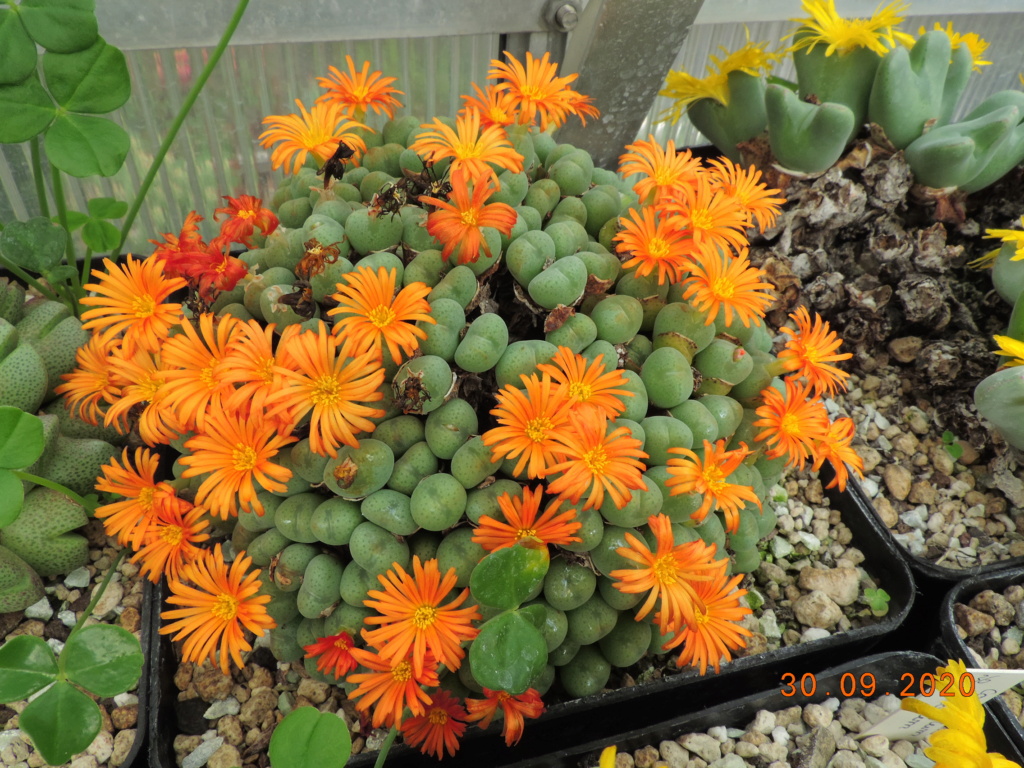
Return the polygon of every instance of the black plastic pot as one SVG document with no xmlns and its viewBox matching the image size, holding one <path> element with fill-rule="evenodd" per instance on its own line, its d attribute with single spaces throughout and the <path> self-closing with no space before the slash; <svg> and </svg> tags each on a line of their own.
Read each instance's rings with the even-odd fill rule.
<svg viewBox="0 0 1024 768">
<path fill-rule="evenodd" d="M 123 768 L 140 768 L 145 765 L 146 755 L 145 745 L 149 728 L 150 668 L 155 657 L 153 651 L 153 639 L 157 636 L 159 624 L 159 616 L 154 610 L 154 588 L 152 583 L 146 579 L 143 586 L 140 631 L 140 641 L 144 660 L 138 687 L 136 692 L 139 700 L 136 726 L 136 736 L 132 746 L 123 764 Z"/>
<path fill-rule="evenodd" d="M 829 499 L 853 534 L 853 542 L 866 555 L 863 565 L 890 595 L 889 614 L 876 624 L 804 644 L 787 647 L 727 663 L 719 674 L 710 673 L 703 678 L 693 669 L 633 687 L 614 690 L 551 706 L 541 718 L 529 721 L 519 745 L 507 750 L 495 726 L 486 732 L 470 728 L 457 755 L 444 761 L 449 766 L 543 765 L 548 756 L 592 741 L 596 734 L 612 734 L 647 728 L 650 723 L 685 714 L 698 707 L 729 701 L 751 690 L 767 690 L 777 685 L 785 672 L 800 674 L 864 656 L 876 644 L 899 627 L 909 613 L 916 596 L 911 574 L 890 536 L 873 513 L 855 501 L 849 489 L 845 492 L 829 491 Z M 151 678 L 153 716 L 150 725 L 150 763 L 153 768 L 175 768 L 173 746 L 176 690 L 172 680 L 177 666 L 168 639 L 158 637 Z M 388 768 L 423 765 L 426 759 L 419 751 L 398 745 L 388 757 Z M 376 758 L 376 752 L 353 756 L 349 764 L 353 768 L 368 768 Z"/>
<path fill-rule="evenodd" d="M 1024 584 L 1024 567 L 1003 570 L 997 573 L 961 582 L 948 592 L 942 605 L 941 614 L 941 637 L 943 645 L 951 657 L 963 659 L 969 667 L 975 664 L 973 657 L 967 646 L 958 635 L 953 611 L 956 603 L 968 603 L 977 594 L 986 590 L 1001 592 L 1008 587 L 1015 584 Z M 1018 750 L 1024 751 L 1024 728 L 1013 714 L 1001 697 L 996 697 L 987 706 L 1000 723 Z"/>
</svg>

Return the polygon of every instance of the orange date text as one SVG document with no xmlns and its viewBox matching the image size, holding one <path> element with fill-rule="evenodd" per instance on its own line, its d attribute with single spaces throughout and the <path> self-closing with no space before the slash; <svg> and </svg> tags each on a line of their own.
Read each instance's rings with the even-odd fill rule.
<svg viewBox="0 0 1024 768">
<path fill-rule="evenodd" d="M 841 675 L 835 690 L 822 690 L 815 674 L 809 672 L 798 676 L 793 673 L 784 673 L 781 677 L 781 692 L 783 696 L 810 698 L 821 692 L 826 696 L 859 697 L 872 698 L 879 689 L 874 674 L 869 672 L 858 674 L 848 672 Z M 937 693 L 941 697 L 972 696 L 975 691 L 975 681 L 972 674 L 955 675 L 949 671 L 938 675 L 927 672 L 916 674 L 907 671 L 900 676 L 899 683 L 891 690 L 879 691 L 885 695 L 895 695 L 899 697 L 930 696 Z"/>
</svg>

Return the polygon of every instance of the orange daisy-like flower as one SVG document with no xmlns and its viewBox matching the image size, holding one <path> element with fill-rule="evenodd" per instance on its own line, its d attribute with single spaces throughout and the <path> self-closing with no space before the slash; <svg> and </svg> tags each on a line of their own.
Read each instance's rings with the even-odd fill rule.
<svg viewBox="0 0 1024 768">
<path fill-rule="evenodd" d="M 221 224 L 220 236 L 228 241 L 244 245 L 248 248 L 252 248 L 251 238 L 258 226 L 263 235 L 269 235 L 278 227 L 279 221 L 275 214 L 264 207 L 261 199 L 248 195 L 241 195 L 238 199 L 227 196 L 223 196 L 229 205 L 215 210 L 214 220 L 219 220 L 219 216 L 223 214 L 228 218 Z"/>
<path fill-rule="evenodd" d="M 356 661 L 371 671 L 364 673 L 350 674 L 346 681 L 357 685 L 356 689 L 348 694 L 349 699 L 358 699 L 355 704 L 357 711 L 366 712 L 373 706 L 372 727 L 401 727 L 404 711 L 407 707 L 413 716 L 423 715 L 432 698 L 421 686 L 434 687 L 439 685 L 434 660 L 426 658 L 421 674 L 416 674 L 409 659 L 394 660 L 384 659 L 379 654 L 354 647 L 351 652 Z"/>
<path fill-rule="evenodd" d="M 260 145 L 267 149 L 278 142 L 271 155 L 272 168 L 276 170 L 283 165 L 287 173 L 290 162 L 292 174 L 298 173 L 310 152 L 322 163 L 333 155 L 342 141 L 356 152 L 357 158 L 366 152 L 365 141 L 353 130 L 365 127 L 348 119 L 342 106 L 335 103 L 315 103 L 311 111 L 307 111 L 301 101 L 295 99 L 302 115 L 272 115 L 264 118 L 263 124 L 271 126 L 260 135 Z"/>
<path fill-rule="evenodd" d="M 733 651 L 746 647 L 745 637 L 751 636 L 752 632 L 739 624 L 752 610 L 739 602 L 748 590 L 736 588 L 743 578 L 743 574 L 738 574 L 729 581 L 725 578 L 699 582 L 694 586 L 703 607 L 695 607 L 695 617 L 670 641 L 663 646 L 666 651 L 681 645 L 682 650 L 676 662 L 681 667 L 687 664 L 699 668 L 701 675 L 705 674 L 709 663 L 719 673 L 721 661 L 731 661 Z"/>
<path fill-rule="evenodd" d="M 142 561 L 141 574 L 156 584 L 165 573 L 172 580 L 183 580 L 183 566 L 200 555 L 201 549 L 195 545 L 209 539 L 209 535 L 203 532 L 209 521 L 202 519 L 206 509 L 184 503 L 180 504 L 165 504 L 160 507 L 146 532 L 144 546 L 131 558 L 132 563 Z"/>
<path fill-rule="evenodd" d="M 380 71 L 370 72 L 370 61 L 364 61 L 361 70 L 357 72 L 351 55 L 345 55 L 348 73 L 343 73 L 333 66 L 327 67 L 331 77 L 317 77 L 317 83 L 328 91 L 317 99 L 317 103 L 338 104 L 345 114 L 361 121 L 369 108 L 376 114 L 386 114 L 389 118 L 393 118 L 395 109 L 403 105 L 394 95 L 401 96 L 405 93 L 390 86 L 398 80 L 393 77 L 384 77 Z"/>
<path fill-rule="evenodd" d="M 750 452 L 745 443 L 741 443 L 739 448 L 729 451 L 725 450 L 726 440 L 722 439 L 713 444 L 705 439 L 703 462 L 694 451 L 677 447 L 669 448 L 669 453 L 681 455 L 686 458 L 669 458 L 667 471 L 670 476 L 665 484 L 670 490 L 671 496 L 695 492 L 703 496 L 703 503 L 690 517 L 698 523 L 703 522 L 710 510 L 719 510 L 725 514 L 726 528 L 729 532 L 737 532 L 739 524 L 739 512 L 747 501 L 755 503 L 760 509 L 761 502 L 750 486 L 728 483 L 728 478 Z"/>
<path fill-rule="evenodd" d="M 779 189 L 770 189 L 760 181 L 762 173 L 753 166 L 746 170 L 726 158 L 709 160 L 712 167 L 709 171 L 712 186 L 721 190 L 735 199 L 746 215 L 748 226 L 752 226 L 756 221 L 759 231 L 763 232 L 774 224 L 785 198 L 781 197 Z"/>
<path fill-rule="evenodd" d="M 841 492 L 845 490 L 849 475 L 849 468 L 853 470 L 859 477 L 863 478 L 863 459 L 851 446 L 855 428 L 853 420 L 847 417 L 842 417 L 829 424 L 826 438 L 816 443 L 813 449 L 814 460 L 812 468 L 816 472 L 827 459 L 835 470 L 835 478 L 825 487 L 830 488 L 838 487 Z"/>
<path fill-rule="evenodd" d="M 476 83 L 471 83 L 475 92 L 475 96 L 462 95 L 465 110 L 477 110 L 479 114 L 481 123 L 484 127 L 494 125 L 504 127 L 514 123 L 516 119 L 517 109 L 515 98 L 506 91 L 499 89 L 493 85 L 488 85 L 486 90 L 481 90 Z"/>
<path fill-rule="evenodd" d="M 673 140 L 669 140 L 664 150 L 655 140 L 650 134 L 647 141 L 641 140 L 626 146 L 627 152 L 619 157 L 619 171 L 625 178 L 637 174 L 643 177 L 634 184 L 633 188 L 641 202 L 648 204 L 655 204 L 665 199 L 678 197 L 682 187 L 695 185 L 697 177 L 702 171 L 701 161 L 693 156 L 689 150 L 677 151 Z"/>
<path fill-rule="evenodd" d="M 512 546 L 526 538 L 538 539 L 545 544 L 565 545 L 582 540 L 574 535 L 582 526 L 573 510 L 559 512 L 561 501 L 556 499 L 549 504 L 542 514 L 538 515 L 542 498 L 542 486 L 537 486 L 533 491 L 524 487 L 522 498 L 504 493 L 496 499 L 506 522 L 501 521 L 487 515 L 482 516 L 472 538 L 473 542 L 479 544 L 489 552 Z"/>
<path fill-rule="evenodd" d="M 129 422 L 136 417 L 133 410 L 136 405 L 146 404 L 137 417 L 138 430 L 143 441 L 149 445 L 168 444 L 186 430 L 177 418 L 173 411 L 164 405 L 168 390 L 164 377 L 164 372 L 158 357 L 139 349 L 130 358 L 122 356 L 123 350 L 116 350 L 108 360 L 115 381 L 121 388 L 121 396 L 107 411 L 104 417 L 104 424 L 109 427 L 112 423 L 123 434 L 127 434 L 133 425 Z"/>
<path fill-rule="evenodd" d="M 354 642 L 352 636 L 343 631 L 335 635 L 321 638 L 314 643 L 303 647 L 305 658 L 316 658 L 316 669 L 321 672 L 333 674 L 335 678 L 340 679 L 356 668 L 358 665 L 351 652 L 354 647 Z"/>
<path fill-rule="evenodd" d="M 734 312 L 746 328 L 754 318 L 763 318 L 767 308 L 774 300 L 770 293 L 761 292 L 772 289 L 772 284 L 760 280 L 766 274 L 763 270 L 751 266 L 744 249 L 738 258 L 725 253 L 718 253 L 707 256 L 690 266 L 691 276 L 687 279 L 683 299 L 692 299 L 693 305 L 707 315 L 705 325 L 713 324 L 720 311 L 724 313 L 726 322 L 731 323 Z"/>
<path fill-rule="evenodd" d="M 649 517 L 648 524 L 656 539 L 656 550 L 652 552 L 646 542 L 629 532 L 624 535 L 628 546 L 615 549 L 619 555 L 638 564 L 640 568 L 616 570 L 610 573 L 616 589 L 626 594 L 649 593 L 636 614 L 636 620 L 643 620 L 659 601 L 659 622 L 664 631 L 676 630 L 683 624 L 692 624 L 695 620 L 695 610 L 705 608 L 695 588 L 696 583 L 713 579 L 715 572 L 724 568 L 724 561 L 714 561 L 715 544 L 708 545 L 699 540 L 676 545 L 673 537 L 671 521 L 665 514 Z"/>
<path fill-rule="evenodd" d="M 459 748 L 459 740 L 465 732 L 467 712 L 457 699 L 443 689 L 438 689 L 431 696 L 425 713 L 408 719 L 403 722 L 401 733 L 406 744 L 413 747 L 419 747 L 424 754 L 432 754 L 439 759 L 443 758 L 445 750 L 453 756 Z"/>
<path fill-rule="evenodd" d="M 371 350 L 349 357 L 343 347 L 344 339 L 332 335 L 321 320 L 316 331 L 307 331 L 280 341 L 294 362 L 294 369 L 282 367 L 276 369 L 284 378 L 284 384 L 279 391 L 268 397 L 269 416 L 287 412 L 292 419 L 300 419 L 311 410 L 310 433 L 310 446 L 315 453 L 335 457 L 340 444 L 358 447 L 357 432 L 373 432 L 375 425 L 370 419 L 382 416 L 384 411 L 362 404 L 383 399 L 379 389 L 386 375 L 379 358 Z"/>
<path fill-rule="evenodd" d="M 282 375 L 277 371 L 279 367 L 295 368 L 293 359 L 287 354 L 289 338 L 301 332 L 299 325 L 291 325 L 284 328 L 275 353 L 275 324 L 270 324 L 265 327 L 257 319 L 239 322 L 236 341 L 219 370 L 219 375 L 225 383 L 239 386 L 226 397 L 224 405 L 230 412 L 245 408 L 258 413 L 266 411 L 268 397 L 280 390 L 284 381 Z M 285 413 L 267 419 L 280 425 L 280 431 L 289 432 L 298 421 Z"/>
<path fill-rule="evenodd" d="M 243 634 L 245 628 L 259 636 L 276 625 L 264 607 L 271 599 L 271 595 L 257 595 L 262 584 L 259 570 L 249 571 L 252 559 L 240 551 L 230 567 L 225 563 L 219 543 L 213 551 L 203 550 L 201 556 L 185 564 L 182 571 L 184 579 L 193 583 L 195 588 L 173 578 L 167 582 L 172 595 L 167 598 L 168 603 L 185 607 L 162 612 L 161 617 L 167 620 L 179 620 L 160 629 L 161 634 L 175 633 L 173 640 L 186 638 L 182 649 L 184 660 L 199 663 L 208 658 L 228 674 L 230 659 L 240 668 L 244 666 L 240 653 L 252 647 Z"/>
<path fill-rule="evenodd" d="M 419 201 L 428 203 L 438 209 L 428 213 L 427 232 L 443 244 L 442 256 L 446 261 L 456 251 L 458 264 L 478 261 L 481 247 L 489 259 L 491 253 L 481 231 L 481 227 L 491 227 L 508 236 L 517 219 L 516 211 L 510 206 L 500 202 L 487 204 L 486 200 L 499 188 L 491 174 L 474 178 L 471 193 L 463 174 L 452 174 L 451 179 L 452 190 L 447 201 L 427 196 L 420 196 Z"/>
<path fill-rule="evenodd" d="M 691 264 L 692 238 L 687 231 L 678 229 L 671 221 L 660 216 L 654 208 L 645 207 L 640 210 L 630 209 L 626 217 L 619 217 L 618 222 L 622 230 L 615 235 L 613 240 L 620 243 L 620 253 L 624 251 L 629 257 L 623 264 L 624 269 L 636 268 L 636 277 L 644 277 L 657 269 L 659 285 L 679 282 Z"/>
<path fill-rule="evenodd" d="M 543 713 L 545 708 L 538 691 L 532 688 L 519 695 L 513 695 L 503 691 L 495 691 L 483 688 L 485 699 L 466 699 L 466 707 L 468 711 L 467 721 L 478 722 L 481 728 L 486 730 L 500 707 L 503 714 L 503 733 L 507 746 L 513 746 L 520 740 L 524 730 L 526 717 L 537 719 Z"/>
<path fill-rule="evenodd" d="M 181 319 L 181 305 L 176 303 L 164 303 L 170 294 L 187 284 L 183 278 L 168 278 L 163 275 L 159 261 L 151 259 L 136 260 L 129 254 L 123 268 L 109 259 L 103 259 L 105 271 L 93 270 L 92 274 L 100 282 L 84 284 L 84 290 L 97 292 L 99 296 L 87 296 L 79 300 L 82 305 L 93 307 L 82 313 L 83 329 L 93 329 L 109 339 L 124 331 L 122 346 L 127 356 L 132 355 L 137 347 L 149 352 L 156 352 L 167 338 L 171 327 Z"/>
<path fill-rule="evenodd" d="M 753 422 L 752 426 L 765 428 L 754 437 L 758 441 L 765 441 L 769 447 L 765 454 L 769 459 L 785 455 L 787 465 L 803 468 L 807 459 L 814 451 L 818 442 L 828 439 L 829 420 L 823 404 L 817 399 L 811 399 L 812 391 L 809 384 L 796 383 L 791 379 L 785 379 L 785 395 L 771 386 L 760 392 L 764 403 L 754 411 L 761 418 Z"/>
<path fill-rule="evenodd" d="M 597 408 L 610 419 L 614 419 L 626 409 L 622 397 L 634 397 L 631 391 L 617 388 L 628 383 L 621 371 L 616 369 L 606 372 L 603 362 L 603 355 L 598 355 L 591 361 L 565 347 L 560 347 L 551 362 L 539 365 L 538 369 L 564 388 L 576 411 L 585 406 Z"/>
<path fill-rule="evenodd" d="M 622 507 L 631 499 L 631 490 L 641 490 L 646 487 L 642 474 L 646 467 L 642 460 L 649 456 L 642 449 L 642 443 L 634 437 L 628 427 L 618 427 L 609 431 L 609 422 L 603 414 L 591 410 L 570 413 L 571 428 L 560 432 L 553 437 L 558 446 L 553 450 L 564 458 L 544 471 L 544 477 L 560 472 L 561 476 L 548 483 L 548 491 L 576 505 L 584 494 L 588 494 L 583 510 L 601 507 L 606 491 L 618 509 Z"/>
<path fill-rule="evenodd" d="M 359 354 L 372 350 L 377 357 L 382 359 L 385 345 L 391 361 L 397 364 L 414 353 L 419 347 L 420 340 L 426 338 L 426 332 L 417 322 L 437 323 L 430 313 L 431 308 L 425 297 L 432 289 L 423 282 L 413 282 L 396 293 L 397 269 L 378 268 L 376 272 L 367 267 L 357 266 L 355 270 L 344 275 L 336 293 L 330 297 L 339 304 L 328 311 L 328 315 L 336 317 L 333 332 L 352 344 L 348 354 Z"/>
<path fill-rule="evenodd" d="M 160 458 L 145 448 L 136 448 L 133 461 L 129 461 L 129 452 L 126 447 L 122 453 L 120 465 L 115 457 L 101 467 L 101 474 L 94 487 L 100 491 L 125 497 L 125 500 L 99 506 L 94 515 L 103 521 L 104 527 L 109 536 L 116 536 L 120 546 L 131 545 L 133 549 L 138 549 L 146 538 L 148 527 L 164 509 L 180 514 L 191 508 L 189 503 L 177 497 L 175 489 L 167 483 L 154 481 Z"/>
<path fill-rule="evenodd" d="M 76 366 L 72 372 L 60 375 L 65 383 L 58 385 L 55 389 L 56 394 L 64 396 L 65 405 L 69 412 L 87 423 L 96 426 L 103 415 L 100 405 L 101 401 L 110 404 L 116 403 L 121 394 L 121 387 L 117 385 L 110 365 L 111 353 L 116 344 L 112 338 L 105 338 L 101 335 L 93 335 L 83 346 L 78 349 L 75 356 Z"/>
<path fill-rule="evenodd" d="M 519 458 L 514 470 L 516 476 L 525 470 L 530 480 L 544 475 L 545 470 L 557 460 L 560 445 L 555 438 L 569 425 L 568 418 L 573 404 L 564 388 L 559 386 L 548 376 L 538 377 L 534 374 L 529 377 L 521 376 L 525 389 L 508 386 L 501 389 L 497 396 L 498 406 L 490 411 L 499 425 L 482 434 L 483 445 L 490 447 L 493 460 Z"/>
<path fill-rule="evenodd" d="M 465 589 L 449 602 L 448 595 L 455 587 L 457 576 L 454 568 L 450 568 L 442 579 L 436 558 L 421 563 L 419 556 L 413 556 L 413 574 L 408 574 L 397 562 L 386 574 L 377 576 L 384 590 L 369 590 L 364 605 L 378 612 L 379 616 L 365 617 L 366 625 L 381 625 L 377 630 L 363 630 L 364 641 L 378 649 L 382 659 L 395 660 L 411 657 L 415 676 L 421 676 L 428 660 L 445 664 L 451 670 L 457 670 L 465 653 L 460 643 L 476 638 L 478 631 L 471 623 L 481 617 L 476 607 L 458 608 L 469 598 L 469 590 Z"/>
<path fill-rule="evenodd" d="M 197 490 L 196 503 L 206 505 L 211 513 L 224 519 L 237 516 L 239 503 L 244 510 L 263 515 L 263 506 L 257 495 L 256 484 L 269 492 L 282 492 L 292 475 L 291 470 L 271 462 L 283 446 L 297 441 L 297 437 L 279 434 L 275 425 L 252 415 L 248 418 L 226 414 L 219 410 L 211 410 L 206 419 L 206 430 L 186 441 L 185 446 L 192 454 L 181 457 L 180 462 L 187 467 L 181 477 L 188 478 L 210 473 Z"/>
<path fill-rule="evenodd" d="M 195 319 L 186 319 L 180 324 L 183 332 L 169 339 L 162 349 L 162 362 L 165 368 L 163 376 L 167 385 L 163 406 L 173 411 L 187 429 L 197 428 L 204 430 L 206 415 L 213 405 L 218 408 L 221 400 L 233 392 L 231 383 L 225 381 L 220 372 L 225 358 L 233 346 L 239 321 L 232 316 L 218 317 L 209 312 L 199 315 L 197 330 Z"/>
<path fill-rule="evenodd" d="M 779 330 L 788 335 L 785 347 L 778 355 L 779 362 L 784 363 L 785 369 L 803 378 L 810 384 L 815 395 L 827 394 L 831 396 L 841 389 L 845 390 L 849 374 L 830 364 L 852 358 L 852 353 L 835 353 L 843 341 L 830 329 L 829 324 L 816 314 L 813 323 L 806 307 L 801 306 L 789 317 L 798 325 L 796 330 L 784 327 Z"/>
<path fill-rule="evenodd" d="M 490 163 L 519 174 L 523 168 L 523 156 L 515 151 L 504 129 L 498 125 L 481 126 L 480 114 L 474 110 L 467 110 L 456 117 L 456 125 L 454 130 L 437 119 L 421 127 L 429 129 L 421 132 L 418 138 L 408 147 L 425 159 L 436 162 L 444 158 L 451 158 L 450 173 L 454 184 L 454 176 L 461 175 L 474 180 L 485 177 L 496 178 L 495 173 Z"/>
<path fill-rule="evenodd" d="M 678 196 L 664 202 L 665 212 L 674 216 L 674 225 L 690 231 L 695 249 L 704 256 L 717 256 L 719 251 L 731 253 L 731 248 L 740 251 L 748 245 L 746 234 L 748 217 L 736 198 L 713 184 L 709 173 L 696 174 L 694 184 L 678 186 Z"/>
<path fill-rule="evenodd" d="M 541 129 L 546 131 L 549 125 L 561 126 L 569 114 L 576 114 L 584 124 L 587 116 L 596 117 L 600 114 L 587 97 L 568 87 L 577 79 L 578 74 L 556 77 L 557 65 L 549 60 L 549 55 L 546 51 L 540 60 L 535 59 L 530 52 L 526 51 L 525 66 L 507 51 L 503 51 L 508 63 L 493 59 L 487 78 L 499 80 L 495 87 L 512 95 L 518 111 L 517 123 L 526 125 L 539 122 Z"/>
</svg>

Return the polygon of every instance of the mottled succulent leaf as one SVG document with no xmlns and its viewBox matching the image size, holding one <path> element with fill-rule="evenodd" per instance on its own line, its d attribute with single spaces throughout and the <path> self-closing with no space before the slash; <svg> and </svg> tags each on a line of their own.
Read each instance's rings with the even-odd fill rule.
<svg viewBox="0 0 1024 768">
<path fill-rule="evenodd" d="M 58 670 L 56 661 L 52 650 L 40 637 L 21 635 L 10 640 L 0 648 L 0 703 L 8 703 L 26 698 L 56 680 Z"/>
<path fill-rule="evenodd" d="M 143 658 L 140 642 L 127 630 L 113 625 L 97 624 L 82 628 L 68 639 L 59 661 L 61 672 L 72 682 L 101 697 L 110 697 L 126 691 L 137 682 L 141 673 Z"/>
<path fill-rule="evenodd" d="M 474 678 L 481 685 L 492 690 L 503 690 L 515 696 L 528 690 L 532 680 L 543 670 L 548 658 L 547 646 L 539 629 L 517 611 L 509 611 L 496 616 L 482 626 L 479 634 L 470 647 L 469 658 Z"/>
<path fill-rule="evenodd" d="M 21 469 L 29 466 L 38 460 L 44 449 L 43 427 L 42 420 L 38 417 L 11 406 L 0 406 L 0 468 L 11 469 Z M 5 232 L 9 231 L 12 223 Z"/>
<path fill-rule="evenodd" d="M 470 586 L 473 596 L 480 604 L 505 610 L 516 608 L 533 594 L 546 575 L 549 563 L 549 554 L 546 546 L 530 546 L 534 541 L 522 541 L 513 546 L 500 549 L 490 553 L 477 564 L 470 577 Z"/>
<path fill-rule="evenodd" d="M 269 755 L 272 768 L 303 768 L 314 765 L 323 768 L 343 768 L 351 753 L 351 735 L 344 721 L 331 713 L 322 713 L 311 707 L 301 707 L 290 712 L 275 729 L 269 745 Z"/>
<path fill-rule="evenodd" d="M 64 253 L 68 233 L 60 226 L 43 217 L 37 217 L 24 221 L 11 221 L 0 234 L 0 254 L 22 268 L 38 274 L 50 269 L 60 262 Z"/>
<path fill-rule="evenodd" d="M 19 726 L 28 735 L 43 758 L 51 765 L 65 765 L 75 755 L 87 749 L 100 729 L 102 718 L 98 704 L 68 682 L 59 681 L 26 706 L 19 718 Z"/>
</svg>

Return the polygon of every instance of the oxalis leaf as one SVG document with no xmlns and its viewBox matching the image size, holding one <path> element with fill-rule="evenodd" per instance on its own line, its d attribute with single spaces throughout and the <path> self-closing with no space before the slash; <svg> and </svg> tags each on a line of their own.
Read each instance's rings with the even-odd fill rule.
<svg viewBox="0 0 1024 768">
<path fill-rule="evenodd" d="M 43 69 L 47 88 L 57 103 L 69 111 L 96 114 L 108 113 L 122 106 L 130 96 L 131 85 L 124 54 L 99 36 L 92 45 L 83 50 L 72 53 L 47 53 L 43 55 Z"/>
<path fill-rule="evenodd" d="M 331 713 L 322 713 L 311 707 L 301 707 L 294 710 L 276 726 L 269 745 L 269 755 L 272 768 L 305 768 L 310 765 L 319 768 L 343 768 L 351 753 L 351 736 L 348 728 L 342 719 Z"/>
<path fill-rule="evenodd" d="M 52 121 L 56 113 L 56 108 L 51 98 L 40 82 L 37 75 L 34 71 L 28 78 L 16 84 L 0 86 L 0 113 L 4 116 L 0 123 L 0 143 L 18 143 L 29 140 L 43 132 Z"/>
<path fill-rule="evenodd" d="M 98 704 L 68 682 L 59 681 L 27 705 L 19 717 L 19 726 L 29 737 L 46 762 L 54 766 L 65 764 L 76 754 L 87 749 L 99 731 L 102 719 Z"/>
<path fill-rule="evenodd" d="M 495 550 L 482 559 L 473 570 L 470 579 L 470 586 L 473 596 L 480 604 L 507 610 L 518 606 L 532 595 L 546 575 L 550 561 L 547 546 L 533 547 L 534 540 L 523 540 L 513 546 Z"/>
<path fill-rule="evenodd" d="M 96 252 L 110 251 L 116 248 L 120 242 L 120 231 L 108 221 L 91 217 L 85 224 L 82 231 L 82 239 L 86 246 Z"/>
<path fill-rule="evenodd" d="M 24 484 L 11 470 L 0 468 L 0 529 L 14 522 L 20 514 L 24 501 Z"/>
<path fill-rule="evenodd" d="M 97 624 L 82 628 L 69 638 L 60 656 L 59 667 L 68 679 L 94 694 L 104 697 L 111 697 L 127 690 L 138 681 L 143 663 L 142 649 L 139 640 L 123 628 L 111 625 Z"/>
<path fill-rule="evenodd" d="M 81 178 L 94 175 L 111 176 L 121 168 L 129 150 L 130 142 L 128 134 L 119 126 L 110 120 L 92 116 L 72 114 L 61 114 L 47 130 L 45 138 L 45 151 L 52 164 L 69 175 Z"/>
<path fill-rule="evenodd" d="M 0 406 L 0 468 L 13 469 L 21 469 L 29 466 L 38 460 L 44 449 L 44 437 L 42 419 L 12 406 Z M 11 224 L 5 232 L 10 230 Z"/>
<path fill-rule="evenodd" d="M 57 664 L 52 650 L 40 637 L 21 635 L 10 640 L 0 648 L 0 704 L 24 699 L 55 681 L 58 671 Z"/>
<path fill-rule="evenodd" d="M 526 691 L 535 677 L 543 671 L 548 659 L 547 646 L 541 633 L 531 622 L 516 611 L 509 611 L 495 617 L 484 624 L 469 649 L 469 660 L 474 679 L 483 686 L 492 690 L 503 690 L 516 696 Z"/>
<path fill-rule="evenodd" d="M 17 13 L 9 9 L 0 9 L 0 50 L 4 51 L 4 56 L 0 57 L 0 84 L 13 84 L 25 80 L 35 69 L 37 58 L 35 45 L 30 38 Z"/>
<path fill-rule="evenodd" d="M 91 198 L 87 203 L 87 207 L 90 217 L 98 219 L 117 219 L 122 217 L 128 212 L 128 203 L 109 197 Z"/>
<path fill-rule="evenodd" d="M 33 40 L 48 50 L 63 53 L 69 53 L 86 48 L 93 44 L 98 34 L 98 23 L 94 12 L 95 6 L 94 0 L 23 0 L 19 7 L 20 14 L 25 26 Z"/>
<path fill-rule="evenodd" d="M 0 253 L 15 264 L 34 273 L 41 274 L 57 265 L 63 257 L 67 239 L 67 232 L 60 226 L 43 217 L 36 217 L 25 221 L 12 221 L 0 234 Z"/>
</svg>

